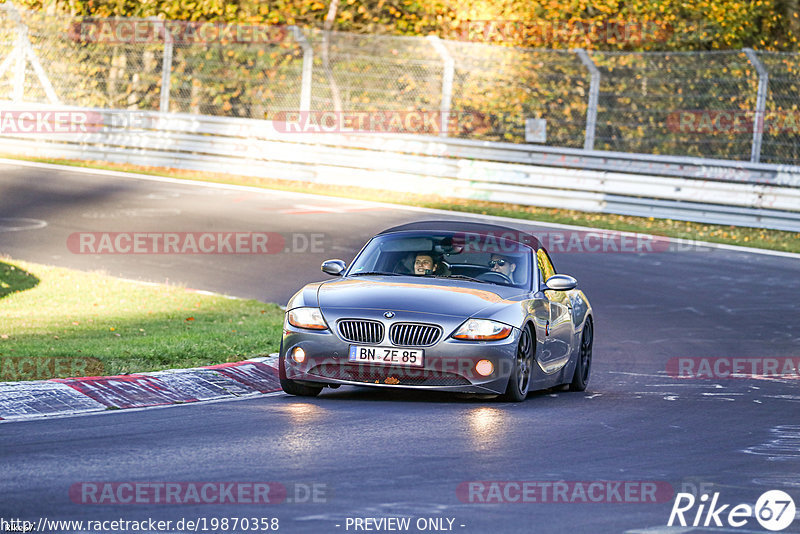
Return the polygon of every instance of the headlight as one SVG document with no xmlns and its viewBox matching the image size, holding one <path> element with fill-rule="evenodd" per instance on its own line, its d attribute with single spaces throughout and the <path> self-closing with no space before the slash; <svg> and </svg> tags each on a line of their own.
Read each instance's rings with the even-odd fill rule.
<svg viewBox="0 0 800 534">
<path fill-rule="evenodd" d="M 469 340 L 499 340 L 508 337 L 512 331 L 512 327 L 505 324 L 490 320 L 480 319 L 469 319 L 459 327 L 452 337 L 456 339 Z"/>
<path fill-rule="evenodd" d="M 290 310 L 287 315 L 289 324 L 295 327 L 300 328 L 318 330 L 324 330 L 328 328 L 319 308 L 302 307 Z"/>
</svg>

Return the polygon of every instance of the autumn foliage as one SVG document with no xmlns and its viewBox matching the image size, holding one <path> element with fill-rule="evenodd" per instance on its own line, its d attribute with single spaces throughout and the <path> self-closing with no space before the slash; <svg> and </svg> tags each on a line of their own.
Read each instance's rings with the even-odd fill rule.
<svg viewBox="0 0 800 534">
<path fill-rule="evenodd" d="M 689 2 L 682 0 L 474 0 L 382 0 L 374 1 L 340 0 L 334 30 L 362 33 L 386 33 L 398 35 L 437 35 L 444 38 L 478 40 L 513 46 L 552 48 L 579 47 L 602 50 L 719 50 L 749 47 L 765 50 L 797 50 L 800 31 L 800 0 L 704 0 Z M 23 7 L 82 16 L 156 17 L 169 20 L 218 21 L 245 23 L 289 24 L 321 28 L 328 9 L 328 2 L 309 0 L 180 0 L 22 0 L 17 3 Z"/>
</svg>

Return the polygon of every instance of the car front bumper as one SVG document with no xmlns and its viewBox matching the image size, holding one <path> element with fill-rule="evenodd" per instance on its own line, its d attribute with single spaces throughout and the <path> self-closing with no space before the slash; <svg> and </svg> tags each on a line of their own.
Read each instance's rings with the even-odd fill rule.
<svg viewBox="0 0 800 534">
<path fill-rule="evenodd" d="M 405 347 L 424 351 L 423 367 L 411 367 L 395 364 L 354 363 L 349 361 L 350 346 L 356 344 L 345 341 L 333 330 L 317 331 L 299 329 L 285 323 L 280 355 L 281 362 L 281 377 L 317 385 L 335 384 L 445 391 L 481 394 L 501 394 L 505 392 L 510 374 L 513 370 L 520 331 L 515 327 L 509 337 L 502 340 L 481 342 L 457 340 L 449 337 L 454 328 L 451 324 L 460 324 L 460 319 L 455 323 L 443 325 L 444 331 L 440 340 L 430 347 Z M 487 376 L 480 375 L 476 370 L 476 364 L 481 360 L 489 360 L 493 365 L 493 372 Z M 293 351 L 298 347 L 303 349 L 306 357 L 301 364 L 292 359 Z M 386 341 L 377 345 L 356 343 L 360 346 L 372 346 L 389 347 L 403 350 L 403 346 L 394 346 Z"/>
</svg>

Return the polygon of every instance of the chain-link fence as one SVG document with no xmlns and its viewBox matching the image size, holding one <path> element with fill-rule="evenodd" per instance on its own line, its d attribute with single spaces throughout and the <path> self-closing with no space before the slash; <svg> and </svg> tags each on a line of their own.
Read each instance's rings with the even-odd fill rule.
<svg viewBox="0 0 800 534">
<path fill-rule="evenodd" d="M 285 27 L 241 26 L 132 19 L 89 19 L 14 10 L 9 4 L 0 11 L 0 99 L 105 108 L 165 111 L 278 120 L 293 112 L 383 113 L 435 112 L 443 118 L 436 133 L 455 137 L 625 152 L 691 156 L 800 165 L 800 54 L 747 51 L 619 53 L 528 49 L 418 37 L 364 35 Z M 533 137 L 525 137 L 528 119 L 544 119 L 545 129 Z"/>
</svg>

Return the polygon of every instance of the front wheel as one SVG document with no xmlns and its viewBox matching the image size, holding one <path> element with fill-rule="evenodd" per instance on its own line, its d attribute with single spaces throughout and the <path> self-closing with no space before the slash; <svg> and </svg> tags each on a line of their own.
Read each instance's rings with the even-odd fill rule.
<svg viewBox="0 0 800 534">
<path fill-rule="evenodd" d="M 288 394 L 297 396 L 316 397 L 321 391 L 323 387 L 314 387 L 300 384 L 293 380 L 289 379 L 280 379 L 281 386 L 284 392 Z"/>
<path fill-rule="evenodd" d="M 285 363 L 283 357 L 283 345 L 281 345 L 279 364 L 279 374 L 281 387 L 284 392 L 288 394 L 297 396 L 316 397 L 321 391 L 323 387 L 314 387 L 300 384 L 293 380 L 286 378 Z"/>
<path fill-rule="evenodd" d="M 514 368 L 511 374 L 506 391 L 502 396 L 502 400 L 512 402 L 521 402 L 527 397 L 534 358 L 535 349 L 530 330 L 527 326 L 522 328 L 516 351 L 516 355 L 514 363 Z"/>
<path fill-rule="evenodd" d="M 590 374 L 592 358 L 593 330 L 593 326 L 591 318 L 587 318 L 582 335 L 579 350 L 579 354 L 571 384 L 569 386 L 569 391 L 584 391 L 587 386 Z"/>
</svg>

